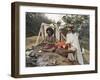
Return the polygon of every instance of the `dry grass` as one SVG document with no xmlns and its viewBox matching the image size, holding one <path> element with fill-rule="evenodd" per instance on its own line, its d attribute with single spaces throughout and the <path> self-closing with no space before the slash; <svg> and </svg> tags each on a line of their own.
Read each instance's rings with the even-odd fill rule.
<svg viewBox="0 0 100 80">
<path fill-rule="evenodd" d="M 26 40 L 26 49 L 29 48 L 30 48 L 36 44 L 36 41 L 38 36 L 33 36 L 31 37 L 27 37 Z M 40 37 L 39 40 L 39 42 L 43 39 Z"/>
<path fill-rule="evenodd" d="M 30 37 L 27 37 L 26 40 L 26 49 L 29 48 L 30 48 L 34 45 L 35 45 L 37 37 L 38 36 L 34 36 Z"/>
<path fill-rule="evenodd" d="M 90 55 L 89 51 L 85 49 L 85 51 L 83 55 L 83 59 L 85 64 L 89 64 L 90 60 L 89 62 L 90 56 Z"/>
</svg>

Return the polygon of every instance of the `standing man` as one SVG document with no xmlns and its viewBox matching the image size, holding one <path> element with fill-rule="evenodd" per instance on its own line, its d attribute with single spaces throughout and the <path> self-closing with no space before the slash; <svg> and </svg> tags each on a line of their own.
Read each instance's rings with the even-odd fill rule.
<svg viewBox="0 0 100 80">
<path fill-rule="evenodd" d="M 68 27 L 68 32 L 66 36 L 66 43 L 67 43 L 71 44 L 71 48 L 68 49 L 70 49 L 76 52 L 74 53 L 76 54 L 70 53 L 68 55 L 68 59 L 71 61 L 77 61 L 80 65 L 84 64 L 83 59 L 83 58 L 80 46 L 78 37 L 79 35 L 79 34 L 75 32 L 74 27 L 71 23 Z"/>
<path fill-rule="evenodd" d="M 61 37 L 62 39 L 61 34 L 62 30 L 60 29 L 64 28 L 64 25 L 60 25 L 62 24 L 61 21 L 58 21 L 56 25 L 56 30 L 55 34 L 56 32 L 56 37 L 58 41 L 61 41 Z"/>
</svg>

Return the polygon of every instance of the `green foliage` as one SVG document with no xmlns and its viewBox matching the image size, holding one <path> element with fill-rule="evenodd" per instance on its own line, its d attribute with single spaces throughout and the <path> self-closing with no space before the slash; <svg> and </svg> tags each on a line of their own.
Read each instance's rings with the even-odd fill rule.
<svg viewBox="0 0 100 80">
<path fill-rule="evenodd" d="M 89 16 L 87 15 L 81 15 L 77 14 L 79 15 L 75 14 L 66 14 L 66 15 L 62 17 L 62 19 L 66 26 L 64 28 L 64 32 L 68 32 L 66 31 L 68 30 L 65 31 L 65 30 L 68 26 L 69 24 L 73 24 L 75 28 L 75 32 L 76 31 L 80 33 L 79 37 L 81 41 L 80 43 L 82 48 L 83 46 L 84 48 L 89 50 Z"/>
<path fill-rule="evenodd" d="M 38 35 L 39 30 L 42 22 L 47 23 L 51 23 L 51 21 L 42 13 L 38 13 L 26 12 L 26 34 L 27 38 L 29 36 L 34 36 Z"/>
<path fill-rule="evenodd" d="M 70 24 L 75 24 L 73 25 L 78 26 L 82 24 L 86 24 L 89 23 L 89 16 L 87 15 L 80 15 L 70 14 L 66 14 L 66 15 L 62 17 L 62 20 L 67 24 L 65 25 Z"/>
</svg>

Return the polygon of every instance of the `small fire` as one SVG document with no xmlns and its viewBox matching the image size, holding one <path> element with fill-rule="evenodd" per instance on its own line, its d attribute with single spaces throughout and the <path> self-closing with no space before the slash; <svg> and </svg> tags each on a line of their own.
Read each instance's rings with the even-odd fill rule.
<svg viewBox="0 0 100 80">
<path fill-rule="evenodd" d="M 71 47 L 71 44 L 69 43 L 66 44 L 64 41 L 60 41 L 55 44 L 57 48 L 63 48 L 67 49 Z"/>
</svg>

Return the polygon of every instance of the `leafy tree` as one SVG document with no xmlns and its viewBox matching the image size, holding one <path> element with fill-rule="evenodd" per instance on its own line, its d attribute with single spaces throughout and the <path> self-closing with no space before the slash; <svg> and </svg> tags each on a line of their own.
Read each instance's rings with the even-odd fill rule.
<svg viewBox="0 0 100 80">
<path fill-rule="evenodd" d="M 81 41 L 81 44 L 84 48 L 89 49 L 89 15 L 81 15 L 77 14 L 79 15 L 75 14 L 66 14 L 66 15 L 62 17 L 62 19 L 66 26 L 66 27 L 64 27 L 65 28 L 64 31 L 66 28 L 67 27 L 68 27 L 69 24 L 73 24 L 75 28 L 76 31 L 80 33 L 80 36 L 79 37 Z"/>
<path fill-rule="evenodd" d="M 51 23 L 51 19 L 50 21 L 45 15 L 46 14 L 41 13 L 38 13 L 26 12 L 26 35 L 27 37 L 31 36 L 35 36 L 38 35 L 39 30 L 42 22 L 49 23 Z"/>
</svg>

